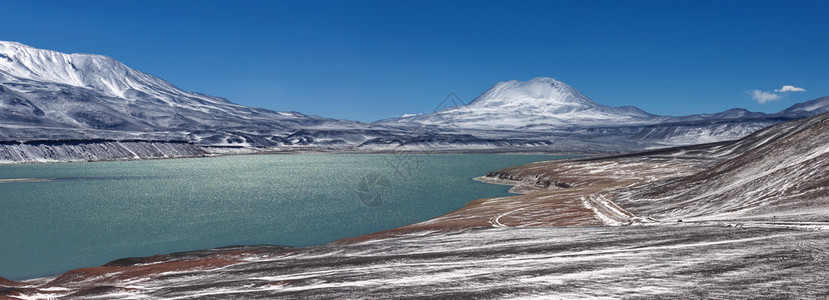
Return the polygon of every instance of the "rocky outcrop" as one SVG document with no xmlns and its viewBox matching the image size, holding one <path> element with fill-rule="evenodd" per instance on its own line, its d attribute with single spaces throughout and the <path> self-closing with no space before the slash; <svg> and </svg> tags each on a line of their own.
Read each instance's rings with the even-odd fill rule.
<svg viewBox="0 0 829 300">
<path fill-rule="evenodd" d="M 485 176 L 491 178 L 496 178 L 501 180 L 505 180 L 514 181 L 518 184 L 523 183 L 528 183 L 533 186 L 547 188 L 569 188 L 574 185 L 571 183 L 564 182 L 546 177 L 540 177 L 539 175 L 531 176 L 517 176 L 513 174 L 505 172 L 498 171 L 494 172 L 490 172 Z"/>
<path fill-rule="evenodd" d="M 0 142 L 0 164 L 21 163 L 68 162 L 101 161 L 130 160 L 193 157 L 204 156 L 208 153 L 196 146 L 186 141 L 159 141 L 125 140 L 121 141 L 109 140 L 60 140 L 52 141 Z"/>
</svg>

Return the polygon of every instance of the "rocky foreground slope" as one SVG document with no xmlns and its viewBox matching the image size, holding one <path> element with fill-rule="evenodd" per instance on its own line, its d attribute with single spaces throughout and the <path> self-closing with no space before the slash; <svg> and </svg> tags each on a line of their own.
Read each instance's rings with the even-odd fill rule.
<svg viewBox="0 0 829 300">
<path fill-rule="evenodd" d="M 738 219 L 772 218 L 829 221 L 829 133 L 829 114 L 808 119 L 781 124 L 757 133 L 735 144 L 748 148 L 737 156 L 696 174 L 664 183 L 645 185 L 614 193 L 615 202 L 640 215 L 646 215 L 661 219 L 672 219 L 683 218 L 687 220 Z M 759 144 L 753 147 L 749 144 Z"/>
<path fill-rule="evenodd" d="M 0 298 L 21 299 L 53 297 L 76 298 L 261 298 L 284 297 L 349 298 L 444 297 L 467 298 L 543 297 L 796 298 L 825 298 L 829 293 L 829 228 L 826 171 L 829 113 L 810 118 L 781 124 L 736 141 L 669 149 L 619 156 L 536 163 L 492 172 L 483 180 L 514 185 L 523 195 L 474 201 L 465 207 L 435 219 L 389 231 L 315 247 L 291 248 L 272 246 L 234 247 L 114 261 L 102 267 L 75 270 L 60 276 L 19 282 L 0 280 Z"/>
<path fill-rule="evenodd" d="M 611 227 L 547 227 L 470 230 L 448 234 L 412 234 L 360 243 L 293 249 L 263 246 L 230 248 L 178 254 L 139 260 L 116 261 L 105 267 L 77 270 L 55 278 L 37 280 L 0 287 L 0 294 L 12 299 L 58 297 L 69 299 L 243 299 L 266 298 L 360 299 L 371 298 L 509 298 L 532 297 L 573 298 L 585 297 L 634 298 L 823 298 L 829 293 L 826 273 L 829 230 L 778 228 L 677 225 L 661 226 Z"/>
</svg>

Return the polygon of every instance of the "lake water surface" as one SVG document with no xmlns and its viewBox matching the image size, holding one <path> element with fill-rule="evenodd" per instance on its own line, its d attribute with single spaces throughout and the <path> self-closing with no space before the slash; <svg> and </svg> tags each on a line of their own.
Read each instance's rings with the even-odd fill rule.
<svg viewBox="0 0 829 300">
<path fill-rule="evenodd" d="M 563 156 L 527 155 L 292 154 L 288 155 L 261 155 L 143 161 L 0 166 L 0 276 L 14 280 L 54 275 L 76 268 L 98 266 L 114 259 L 211 248 L 231 245 L 270 244 L 297 246 L 315 245 L 423 221 L 461 207 L 471 200 L 508 195 L 508 187 L 481 183 L 471 179 L 497 169 L 538 161 L 566 158 Z M 39 181 L 9 181 L 9 179 L 33 178 Z"/>
</svg>

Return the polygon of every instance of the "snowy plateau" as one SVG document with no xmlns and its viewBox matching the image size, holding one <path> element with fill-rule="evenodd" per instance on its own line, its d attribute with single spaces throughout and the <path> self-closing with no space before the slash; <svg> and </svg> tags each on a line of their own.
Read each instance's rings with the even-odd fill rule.
<svg viewBox="0 0 829 300">
<path fill-rule="evenodd" d="M 0 163 L 105 160 L 203 156 L 212 154 L 299 151 L 418 152 L 563 152 L 596 153 L 621 152 L 648 148 L 733 140 L 779 122 L 814 115 L 829 110 L 829 98 L 823 98 L 796 105 L 777 114 L 763 114 L 734 109 L 722 113 L 674 117 L 652 115 L 634 107 L 608 107 L 596 103 L 569 85 L 551 78 L 537 78 L 524 82 L 514 80 L 499 83 L 467 105 L 452 106 L 436 112 L 366 123 L 307 115 L 296 112 L 280 112 L 234 104 L 226 99 L 182 90 L 167 81 L 130 68 L 110 57 L 88 54 L 68 54 L 35 48 L 14 42 L 0 42 L 0 156 Z"/>
</svg>

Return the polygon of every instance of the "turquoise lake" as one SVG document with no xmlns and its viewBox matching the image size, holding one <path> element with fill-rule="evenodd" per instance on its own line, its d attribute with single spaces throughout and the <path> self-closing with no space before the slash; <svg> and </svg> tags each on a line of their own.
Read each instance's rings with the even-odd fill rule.
<svg viewBox="0 0 829 300">
<path fill-rule="evenodd" d="M 0 276 L 14 280 L 56 275 L 72 269 L 98 266 L 115 259 L 235 245 L 272 244 L 294 246 L 316 245 L 427 220 L 458 208 L 475 199 L 506 196 L 508 187 L 477 182 L 473 178 L 502 168 L 539 161 L 564 158 L 568 156 L 529 155 L 291 154 L 287 155 L 257 155 L 144 161 L 15 165 L 0 165 Z M 23 178 L 47 179 L 42 181 L 11 182 L 7 180 Z"/>
</svg>

